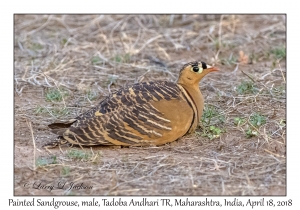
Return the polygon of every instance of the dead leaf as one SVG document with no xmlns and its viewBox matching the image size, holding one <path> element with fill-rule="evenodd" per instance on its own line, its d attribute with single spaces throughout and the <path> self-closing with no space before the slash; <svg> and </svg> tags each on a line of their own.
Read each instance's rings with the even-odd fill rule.
<svg viewBox="0 0 300 210">
<path fill-rule="evenodd" d="M 248 56 L 243 53 L 245 52 L 241 51 L 239 53 L 239 60 L 240 64 L 248 64 Z"/>
</svg>

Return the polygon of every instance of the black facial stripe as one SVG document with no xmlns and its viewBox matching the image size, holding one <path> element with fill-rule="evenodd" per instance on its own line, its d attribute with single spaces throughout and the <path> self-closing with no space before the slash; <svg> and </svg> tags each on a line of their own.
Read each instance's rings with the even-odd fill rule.
<svg viewBox="0 0 300 210">
<path fill-rule="evenodd" d="M 207 69 L 207 66 L 205 62 L 200 62 L 202 63 L 202 67 L 203 69 Z"/>
<path fill-rule="evenodd" d="M 191 66 L 194 67 L 198 67 L 198 62 L 195 62 L 191 63 Z"/>
</svg>

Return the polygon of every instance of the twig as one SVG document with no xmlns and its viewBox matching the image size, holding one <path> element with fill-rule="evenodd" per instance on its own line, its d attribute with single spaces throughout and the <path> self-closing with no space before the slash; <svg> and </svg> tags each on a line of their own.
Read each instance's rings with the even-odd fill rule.
<svg viewBox="0 0 300 210">
<path fill-rule="evenodd" d="M 255 83 L 257 82 L 247 73 L 242 70 L 241 69 L 242 73 L 243 73 Z"/>
<path fill-rule="evenodd" d="M 31 35 L 37 32 L 38 31 L 39 31 L 48 25 L 51 19 L 52 19 L 52 15 L 49 15 L 47 20 L 43 25 L 36 29 L 29 32 L 28 31 L 28 35 Z"/>
<path fill-rule="evenodd" d="M 222 39 L 222 24 L 224 16 L 225 15 L 221 15 L 220 19 L 219 28 L 218 35 L 219 37 L 218 38 L 220 39 L 218 40 L 221 45 Z"/>
<path fill-rule="evenodd" d="M 263 150 L 273 155 L 278 157 L 285 158 L 285 156 L 281 155 L 283 156 L 281 156 L 270 151 L 266 149 Z"/>
<path fill-rule="evenodd" d="M 137 52 L 138 53 L 142 51 L 146 46 L 157 39 L 161 38 L 162 36 L 163 35 L 159 35 L 157 36 L 152 38 L 147 41 Z"/>
<path fill-rule="evenodd" d="M 279 61 L 278 63 L 279 67 L 284 81 L 284 83 L 286 83 L 286 79 L 285 78 L 281 67 Z"/>
<path fill-rule="evenodd" d="M 35 159 L 36 155 L 36 149 L 35 140 L 32 127 L 31 123 L 26 117 L 26 121 L 31 133 L 33 144 L 33 169 L 35 172 L 36 168 L 36 157 Z"/>
</svg>

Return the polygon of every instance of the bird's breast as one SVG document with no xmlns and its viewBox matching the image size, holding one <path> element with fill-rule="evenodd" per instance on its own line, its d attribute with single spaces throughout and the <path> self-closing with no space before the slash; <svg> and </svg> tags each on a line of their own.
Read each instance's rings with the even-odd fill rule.
<svg viewBox="0 0 300 210">
<path fill-rule="evenodd" d="M 154 144 L 159 145 L 174 141 L 179 138 L 186 134 L 191 126 L 193 119 L 194 112 L 192 108 L 186 100 L 163 100 L 165 101 L 154 102 L 156 101 L 151 102 L 152 106 L 159 110 L 162 115 L 164 119 L 158 123 L 161 127 L 165 126 L 171 129 L 161 129 L 157 131 L 161 134 L 161 138 L 154 139 Z M 167 123 L 165 122 L 170 121 Z"/>
</svg>

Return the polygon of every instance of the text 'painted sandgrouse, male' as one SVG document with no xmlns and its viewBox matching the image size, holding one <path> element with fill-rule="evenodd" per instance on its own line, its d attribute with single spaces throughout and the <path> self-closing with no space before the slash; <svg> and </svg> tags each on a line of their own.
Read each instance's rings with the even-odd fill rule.
<svg viewBox="0 0 300 210">
<path fill-rule="evenodd" d="M 199 83 L 202 78 L 210 72 L 219 70 L 215 67 L 210 66 L 203 62 L 196 61 L 185 64 L 180 71 L 179 77 L 177 83 L 165 81 L 147 82 L 139 83 L 127 88 L 123 88 L 103 100 L 95 107 L 75 118 L 65 123 L 55 123 L 48 125 L 53 133 L 59 135 L 56 140 L 44 145 L 46 147 L 53 147 L 61 144 L 70 143 L 76 145 L 86 146 L 101 145 L 122 145 L 126 146 L 133 145 L 139 146 L 144 145 L 160 145 L 174 141 L 182 136 L 195 130 L 201 118 L 204 106 L 204 100 L 199 88 Z"/>
</svg>

